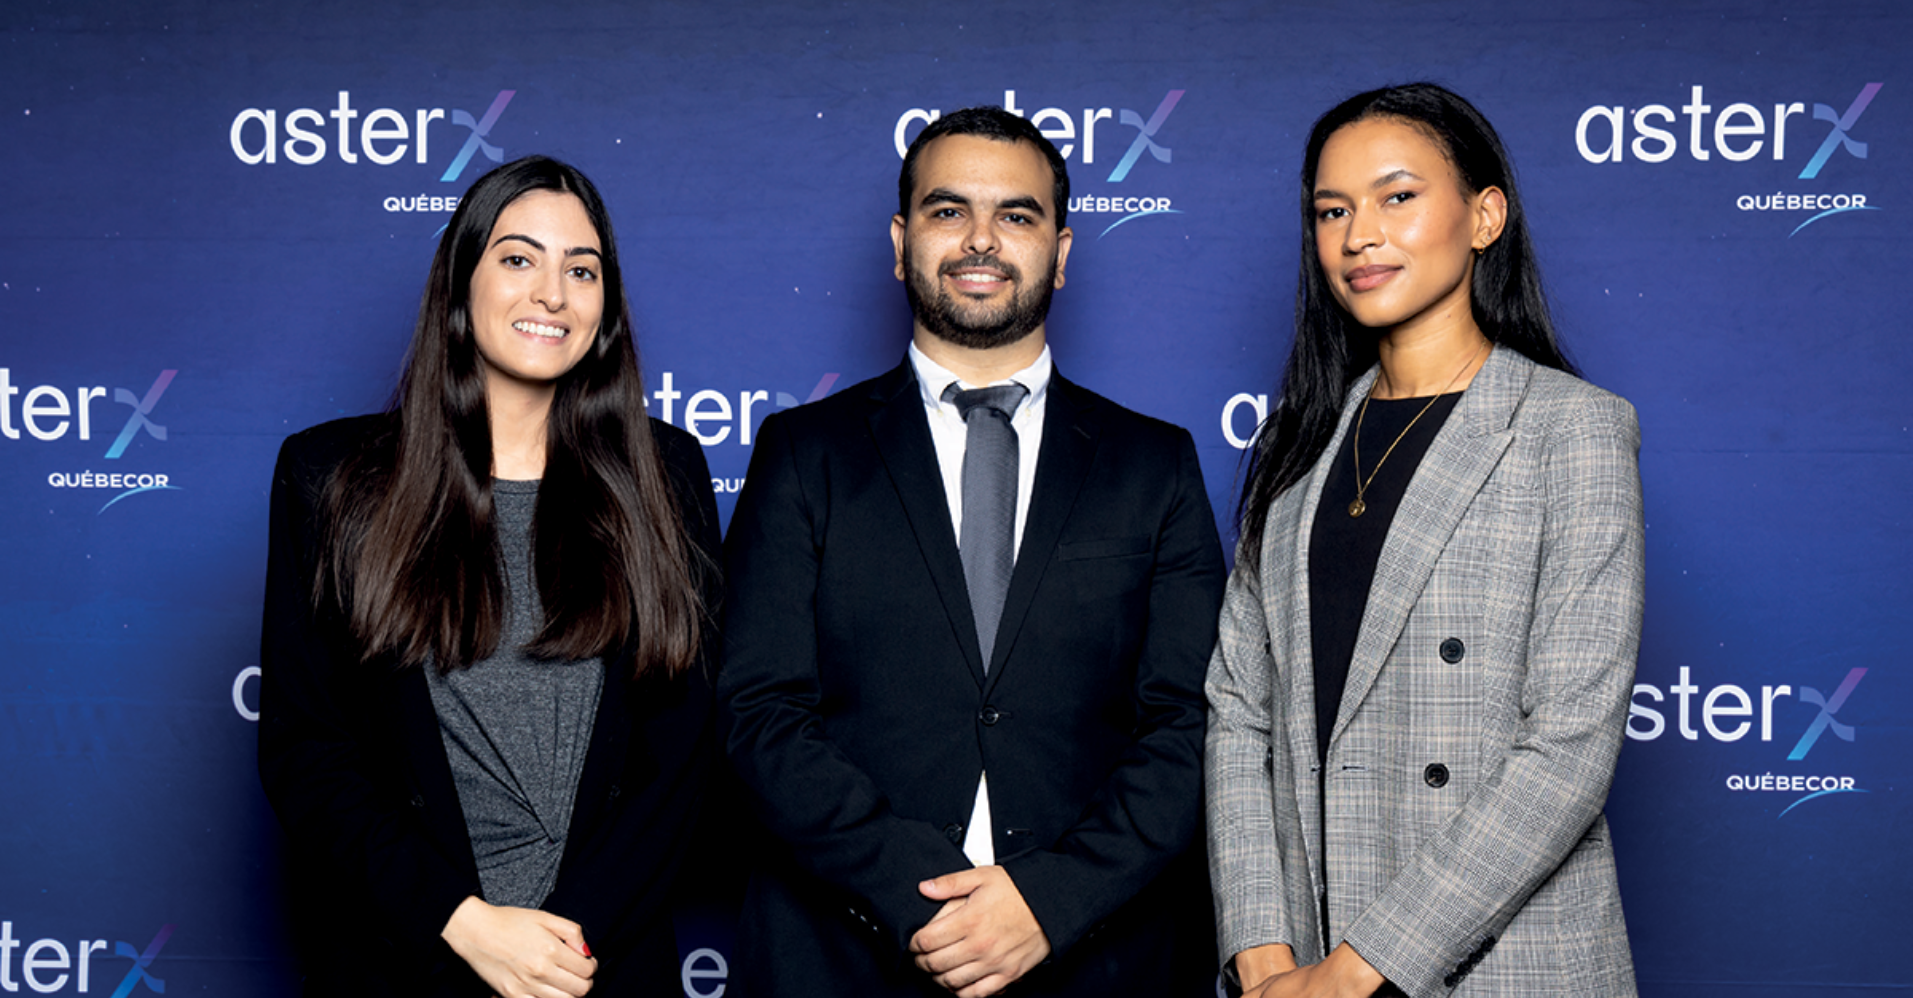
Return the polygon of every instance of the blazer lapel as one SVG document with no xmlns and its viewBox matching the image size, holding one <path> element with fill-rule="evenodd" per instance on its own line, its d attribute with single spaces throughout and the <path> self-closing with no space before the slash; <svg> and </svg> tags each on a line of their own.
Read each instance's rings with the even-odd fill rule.
<svg viewBox="0 0 1913 998">
<path fill-rule="evenodd" d="M 647 783 L 656 773 L 626 773 L 631 727 L 627 716 L 634 664 L 633 647 L 628 645 L 616 654 L 604 657 L 599 701 L 589 742 L 573 799 L 573 808 L 568 825 L 570 831 L 561 865 L 569 862 L 588 837 L 609 799 L 613 788 L 626 779 Z M 635 791 L 638 786 L 626 784 Z"/>
<path fill-rule="evenodd" d="M 475 881 L 477 869 L 459 797 L 424 670 L 433 667 L 430 663 L 399 669 L 383 658 L 369 667 L 394 671 L 374 681 L 391 686 L 386 702 L 403 740 L 416 787 L 413 804 L 422 808 L 419 819 L 430 829 L 435 842 L 443 847 L 448 858 Z"/>
<path fill-rule="evenodd" d="M 988 674 L 987 685 L 993 685 L 1001 675 L 1013 646 L 1090 468 L 1100 434 L 1100 425 L 1093 417 L 1094 397 L 1052 372 L 1044 418 L 1044 425 L 1035 479 Z"/>
<path fill-rule="evenodd" d="M 1366 696 L 1399 637 L 1453 531 L 1513 438 L 1509 425 L 1515 407 L 1526 388 L 1531 371 L 1512 350 L 1494 349 L 1423 458 L 1400 504 L 1379 557 L 1331 740 L 1338 739 Z M 1345 431 L 1352 406 L 1345 403 L 1342 426 Z M 1372 381 L 1373 371 L 1358 390 Z M 1361 395 L 1352 392 L 1350 402 Z"/>
<path fill-rule="evenodd" d="M 914 370 L 907 360 L 875 384 L 870 397 L 873 404 L 869 425 L 877 450 L 892 481 L 966 661 L 979 687 L 984 683 L 985 673 L 952 518 Z"/>
<path fill-rule="evenodd" d="M 1302 842 L 1314 883 L 1319 890 L 1325 878 L 1320 798 L 1321 788 L 1317 773 L 1319 754 L 1312 711 L 1315 701 L 1310 592 L 1308 570 L 1313 524 L 1332 462 L 1351 424 L 1353 407 L 1345 401 L 1338 428 L 1307 478 L 1290 491 L 1300 502 L 1278 502 L 1267 527 L 1262 572 L 1265 599 L 1286 598 L 1286 605 L 1269 604 L 1269 619 L 1290 622 L 1275 639 L 1284 643 L 1277 651 L 1289 704 L 1302 705 L 1287 727 L 1294 782 L 1303 828 Z M 1348 399 L 1361 399 L 1375 379 L 1377 370 L 1370 370 L 1351 387 Z"/>
</svg>

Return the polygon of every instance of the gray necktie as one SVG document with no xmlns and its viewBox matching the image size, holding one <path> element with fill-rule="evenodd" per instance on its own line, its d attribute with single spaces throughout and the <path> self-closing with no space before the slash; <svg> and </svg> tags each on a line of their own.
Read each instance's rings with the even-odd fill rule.
<svg viewBox="0 0 1913 998">
<path fill-rule="evenodd" d="M 968 428 L 961 475 L 962 517 L 959 547 L 985 671 L 987 672 L 1013 568 L 1019 469 L 1018 439 L 1010 417 L 1029 390 L 1018 384 L 960 391 L 954 381 L 942 392 L 943 401 L 955 403 Z"/>
</svg>

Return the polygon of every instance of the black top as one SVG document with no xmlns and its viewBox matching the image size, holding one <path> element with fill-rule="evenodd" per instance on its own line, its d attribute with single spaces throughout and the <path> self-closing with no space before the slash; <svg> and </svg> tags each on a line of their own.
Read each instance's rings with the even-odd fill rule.
<svg viewBox="0 0 1913 998">
<path fill-rule="evenodd" d="M 1358 433 L 1352 424 L 1332 462 L 1312 526 L 1309 550 L 1310 621 L 1315 695 L 1318 761 L 1325 761 L 1328 743 L 1339 708 L 1378 559 L 1396 511 L 1421 460 L 1463 393 L 1457 392 L 1437 396 L 1430 407 L 1430 397 L 1370 401 L 1360 428 L 1361 477 L 1369 483 L 1361 494 L 1365 508 L 1359 517 L 1348 512 L 1358 492 L 1353 450 Z"/>
</svg>

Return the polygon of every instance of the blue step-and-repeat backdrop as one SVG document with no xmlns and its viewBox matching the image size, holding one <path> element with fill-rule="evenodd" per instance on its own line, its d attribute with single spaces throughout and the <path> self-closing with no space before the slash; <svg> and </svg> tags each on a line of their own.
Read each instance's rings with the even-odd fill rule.
<svg viewBox="0 0 1913 998">
<path fill-rule="evenodd" d="M 1341 97 L 1383 83 L 1430 77 L 1471 96 L 1499 127 L 1515 156 L 1565 336 L 1588 376 L 1639 407 L 1648 513 L 1649 604 L 1628 740 L 1609 807 L 1640 983 L 1646 995 L 1859 995 L 1913 991 L 1907 654 L 1913 643 L 1913 335 L 1905 270 L 1913 209 L 1913 8 L 1893 2 L 1589 3 L 864 3 L 268 4 L 10 0 L 0 14 L 0 982 L 5 993 L 276 995 L 294 986 L 281 900 L 279 834 L 254 774 L 257 649 L 271 461 L 284 434 L 330 418 L 380 408 L 392 389 L 436 236 L 466 185 L 495 162 L 538 151 L 576 162 L 610 201 L 633 295 L 654 413 L 700 436 L 727 516 L 762 418 L 888 368 L 902 355 L 909 321 L 887 234 L 901 146 L 941 109 L 1008 104 L 1054 137 L 1072 169 L 1075 249 L 1049 325 L 1059 367 L 1077 381 L 1194 431 L 1219 519 L 1227 517 L 1245 442 L 1265 409 L 1286 347 L 1298 242 L 1296 173 L 1308 124 Z M 721 904 L 685 915 L 686 995 L 722 994 L 730 944 Z"/>
</svg>

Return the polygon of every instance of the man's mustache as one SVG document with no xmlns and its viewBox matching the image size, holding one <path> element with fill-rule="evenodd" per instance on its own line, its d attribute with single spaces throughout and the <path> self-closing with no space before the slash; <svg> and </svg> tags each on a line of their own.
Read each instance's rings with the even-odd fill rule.
<svg viewBox="0 0 1913 998">
<path fill-rule="evenodd" d="M 1012 280 L 1020 280 L 1021 276 L 1018 268 L 1003 261 L 995 255 L 972 255 L 943 265 L 939 270 L 939 274 L 946 276 L 956 271 L 975 268 L 983 268 L 999 271 Z"/>
</svg>

